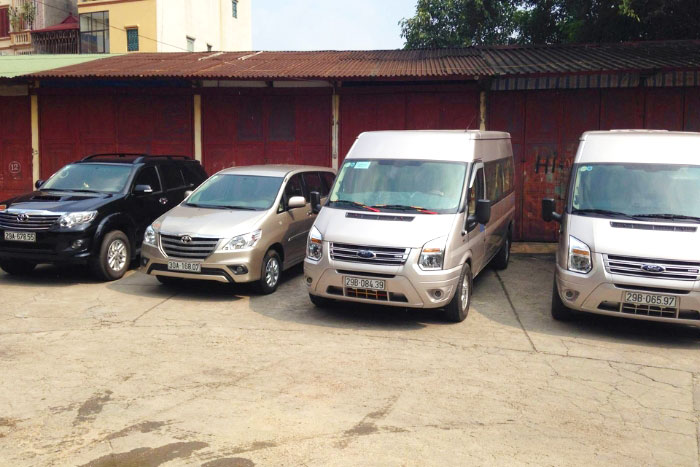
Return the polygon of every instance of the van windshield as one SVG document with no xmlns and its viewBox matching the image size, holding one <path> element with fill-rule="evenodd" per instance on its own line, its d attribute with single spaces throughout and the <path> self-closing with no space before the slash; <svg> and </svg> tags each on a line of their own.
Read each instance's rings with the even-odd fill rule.
<svg viewBox="0 0 700 467">
<path fill-rule="evenodd" d="M 397 212 L 413 212 L 426 214 L 453 213 L 458 211 L 466 175 L 467 163 L 457 162 L 417 160 L 383 159 L 379 160 L 360 160 L 354 159 L 345 161 L 335 183 L 329 199 L 329 206 L 346 209 Z"/>
<path fill-rule="evenodd" d="M 48 190 L 105 193 L 118 193 L 123 191 L 129 178 L 132 168 L 131 166 L 122 165 L 78 163 L 65 166 L 48 179 L 40 188 L 41 191 Z"/>
<path fill-rule="evenodd" d="M 213 176 L 203 183 L 188 199 L 186 203 L 187 206 L 206 208 L 220 209 L 267 210 L 272 206 L 278 194 L 283 178 L 277 177 L 225 174 L 219 174 Z"/>
<path fill-rule="evenodd" d="M 640 219 L 663 219 L 700 222 L 700 166 L 694 166 L 631 163 L 629 164 L 588 164 L 574 166 L 575 174 L 571 210 L 573 214 L 607 217 L 624 217 Z"/>
</svg>

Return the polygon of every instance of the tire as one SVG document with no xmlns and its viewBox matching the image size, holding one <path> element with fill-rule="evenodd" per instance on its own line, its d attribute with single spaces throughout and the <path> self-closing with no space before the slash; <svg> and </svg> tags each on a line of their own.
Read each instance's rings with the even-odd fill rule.
<svg viewBox="0 0 700 467">
<path fill-rule="evenodd" d="M 123 231 L 115 230 L 108 233 L 103 237 L 98 254 L 91 262 L 91 267 L 98 278 L 104 281 L 112 281 L 117 280 L 124 276 L 129 267 L 131 259 L 131 247 L 127 236 Z"/>
<path fill-rule="evenodd" d="M 468 314 L 471 301 L 472 291 L 472 273 L 469 264 L 465 264 L 460 275 L 457 288 L 453 297 L 449 304 L 444 309 L 444 316 L 447 321 L 454 322 L 461 322 L 465 320 Z"/>
<path fill-rule="evenodd" d="M 168 276 L 156 275 L 156 279 L 162 284 L 168 286 L 174 286 L 179 284 L 183 280 L 178 278 Z"/>
<path fill-rule="evenodd" d="M 258 288 L 261 293 L 267 295 L 275 292 L 279 284 L 282 267 L 279 254 L 274 249 L 268 250 L 263 259 L 261 267 L 261 277 L 258 283 Z"/>
<path fill-rule="evenodd" d="M 556 283 L 556 279 L 554 279 L 553 284 L 552 298 L 551 305 L 551 314 L 553 319 L 559 321 L 570 321 L 575 319 L 576 315 L 575 311 L 565 306 L 559 295 Z"/>
<path fill-rule="evenodd" d="M 498 270 L 502 270 L 507 269 L 510 257 L 511 241 L 511 236 L 509 232 L 506 237 L 503 245 L 494 258 L 492 262 L 493 267 Z"/>
<path fill-rule="evenodd" d="M 327 308 L 331 306 L 333 302 L 333 300 L 327 298 L 309 294 L 310 301 L 317 307 L 320 308 Z"/>
<path fill-rule="evenodd" d="M 10 275 L 26 275 L 35 270 L 36 264 L 28 261 L 16 259 L 8 259 L 0 261 L 0 268 Z"/>
</svg>

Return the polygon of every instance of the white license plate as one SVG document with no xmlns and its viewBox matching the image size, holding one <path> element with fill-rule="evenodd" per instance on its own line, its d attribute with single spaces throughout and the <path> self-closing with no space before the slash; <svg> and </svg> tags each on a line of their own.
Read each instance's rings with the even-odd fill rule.
<svg viewBox="0 0 700 467">
<path fill-rule="evenodd" d="M 678 298 L 674 296 L 625 291 L 623 297 L 623 302 L 638 305 L 638 304 L 671 308 L 678 308 Z"/>
<path fill-rule="evenodd" d="M 36 233 L 32 232 L 18 232 L 4 231 L 4 240 L 8 241 L 25 242 L 36 243 Z"/>
<path fill-rule="evenodd" d="M 171 271 L 185 272 L 196 273 L 201 273 L 201 263 L 188 262 L 174 261 L 168 261 L 168 270 Z"/>
<path fill-rule="evenodd" d="M 370 279 L 348 276 L 344 276 L 345 287 L 361 289 L 380 290 L 385 290 L 385 281 L 383 280 Z"/>
</svg>

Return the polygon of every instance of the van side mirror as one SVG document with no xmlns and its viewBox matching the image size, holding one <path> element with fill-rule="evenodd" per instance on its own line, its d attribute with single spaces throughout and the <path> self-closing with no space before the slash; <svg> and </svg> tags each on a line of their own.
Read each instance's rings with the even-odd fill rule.
<svg viewBox="0 0 700 467">
<path fill-rule="evenodd" d="M 562 215 L 556 212 L 556 203 L 554 199 L 550 198 L 543 199 L 541 204 L 542 208 L 542 218 L 545 222 L 549 222 L 553 221 L 561 222 L 562 218 Z"/>
<path fill-rule="evenodd" d="M 321 198 L 320 193 L 316 191 L 312 191 L 310 194 L 311 205 L 311 209 L 313 213 L 313 214 L 317 214 L 320 212 L 321 208 Z"/>
<path fill-rule="evenodd" d="M 136 185 L 134 188 L 134 194 L 148 194 L 153 193 L 152 187 L 149 185 Z"/>
<path fill-rule="evenodd" d="M 301 208 L 302 207 L 306 206 L 306 199 L 302 196 L 292 196 L 288 201 L 287 205 L 289 209 Z"/>
<path fill-rule="evenodd" d="M 482 200 L 477 200 L 476 205 L 476 218 L 479 224 L 486 224 L 490 221 L 491 213 L 491 204 L 490 200 L 480 199 Z"/>
<path fill-rule="evenodd" d="M 36 181 L 35 186 L 36 189 L 39 189 L 45 182 L 46 181 L 40 179 Z"/>
</svg>

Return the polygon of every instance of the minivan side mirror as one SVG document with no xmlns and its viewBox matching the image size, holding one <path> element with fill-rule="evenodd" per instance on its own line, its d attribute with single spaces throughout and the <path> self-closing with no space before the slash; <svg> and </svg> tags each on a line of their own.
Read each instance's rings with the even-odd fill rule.
<svg viewBox="0 0 700 467">
<path fill-rule="evenodd" d="M 41 180 L 37 180 L 35 184 L 35 188 L 38 189 L 45 183 L 45 181 L 40 179 Z"/>
<path fill-rule="evenodd" d="M 311 205 L 311 209 L 313 213 L 314 214 L 318 214 L 320 211 L 322 206 L 321 205 L 321 197 L 320 193 L 316 191 L 312 191 L 310 194 Z"/>
<path fill-rule="evenodd" d="M 546 198 L 542 200 L 542 218 L 545 222 L 549 222 L 553 221 L 561 222 L 562 218 L 562 215 L 556 212 L 556 203 L 554 199 L 550 198 Z"/>
<path fill-rule="evenodd" d="M 300 208 L 306 206 L 306 199 L 302 196 L 294 196 L 289 199 L 289 200 L 287 204 L 289 209 Z"/>
<path fill-rule="evenodd" d="M 136 185 L 134 188 L 134 194 L 148 194 L 153 193 L 153 191 L 150 185 Z"/>
</svg>

